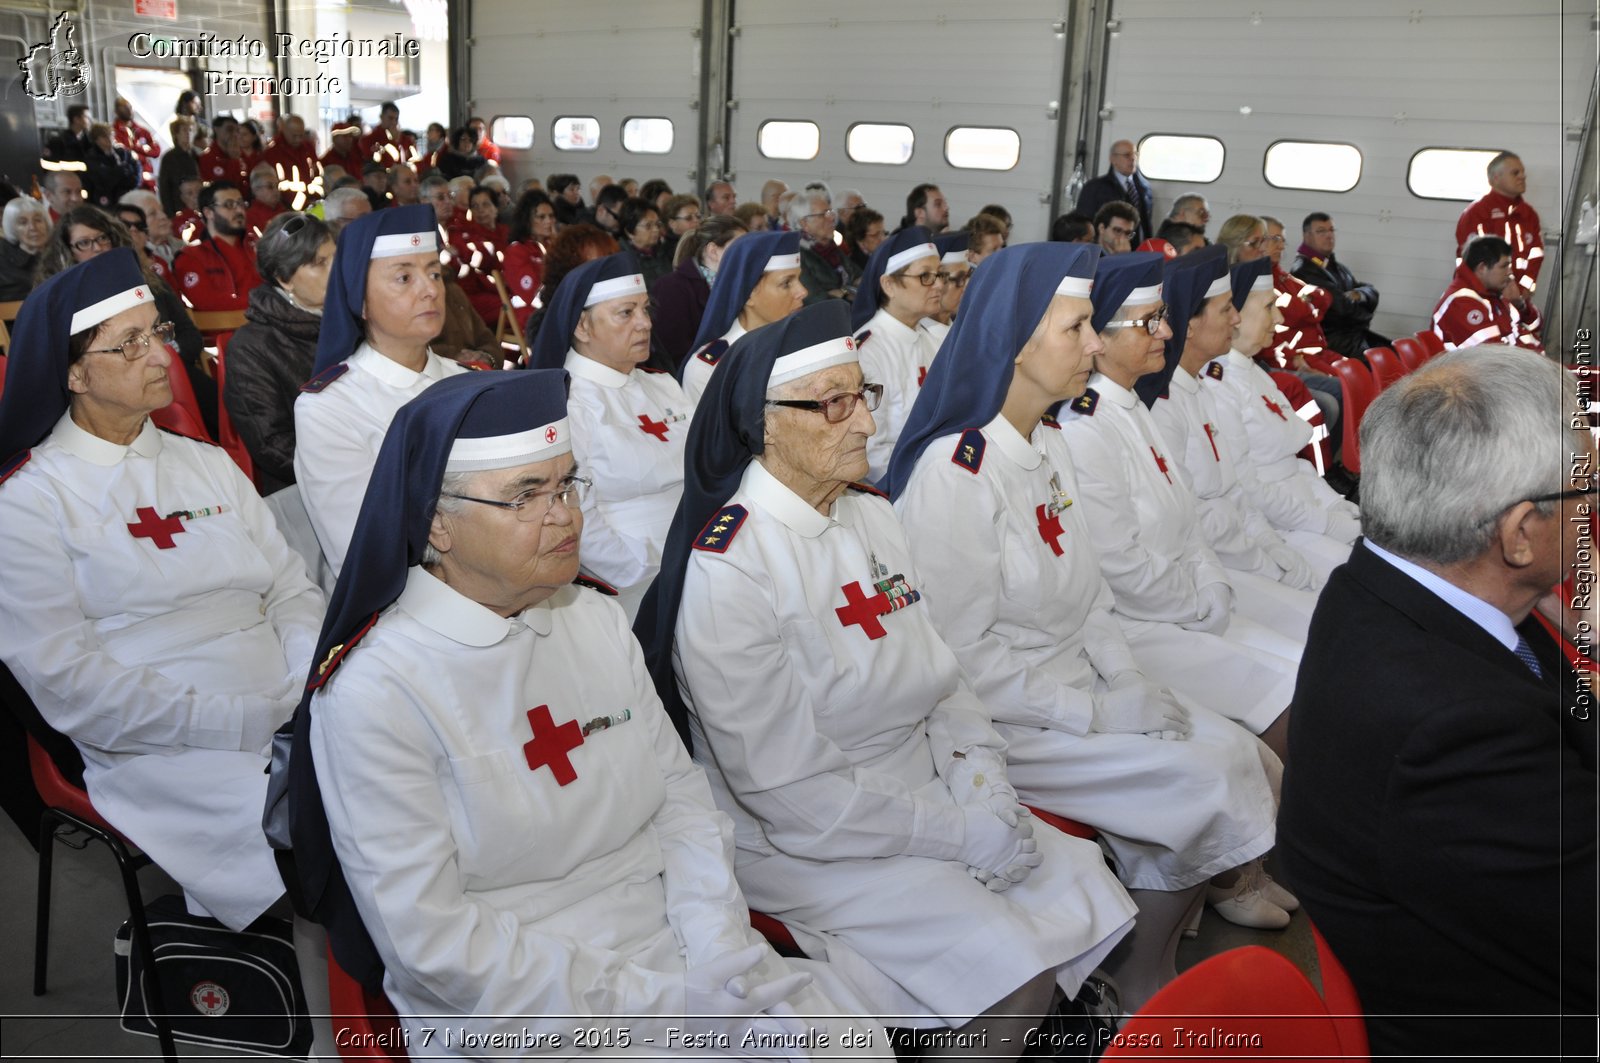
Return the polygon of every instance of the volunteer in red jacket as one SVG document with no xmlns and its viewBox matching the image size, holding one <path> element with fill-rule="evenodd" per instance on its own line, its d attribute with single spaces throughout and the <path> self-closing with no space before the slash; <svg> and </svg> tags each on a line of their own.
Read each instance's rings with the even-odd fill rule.
<svg viewBox="0 0 1600 1063">
<path fill-rule="evenodd" d="M 1543 347 L 1538 335 L 1540 320 L 1532 300 L 1522 294 L 1515 281 L 1514 250 L 1508 242 L 1496 236 L 1480 236 L 1469 239 L 1450 285 L 1433 312 L 1433 329 L 1449 350 L 1489 343 L 1518 347 L 1542 353 Z"/>
<path fill-rule="evenodd" d="M 207 186 L 200 194 L 199 205 L 207 228 L 197 242 L 178 255 L 173 268 L 181 293 L 192 308 L 202 311 L 244 310 L 248 304 L 250 291 L 261 283 L 253 248 L 246 239 L 246 201 L 239 188 L 230 182 L 223 181 Z"/>
</svg>

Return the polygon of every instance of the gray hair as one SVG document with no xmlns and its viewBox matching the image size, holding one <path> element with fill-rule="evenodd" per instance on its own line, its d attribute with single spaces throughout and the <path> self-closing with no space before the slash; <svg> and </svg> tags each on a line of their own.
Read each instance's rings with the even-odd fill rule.
<svg viewBox="0 0 1600 1063">
<path fill-rule="evenodd" d="M 806 216 L 813 213 L 812 206 L 817 201 L 823 201 L 825 211 L 831 203 L 824 191 L 809 189 L 794 195 L 783 208 L 783 218 L 785 223 L 791 230 L 799 231 Z"/>
<path fill-rule="evenodd" d="M 1168 219 L 1175 218 L 1191 206 L 1204 204 L 1205 200 L 1204 195 L 1194 192 L 1190 192 L 1180 195 L 1175 199 L 1169 212 Z"/>
<path fill-rule="evenodd" d="M 324 216 L 330 222 L 348 220 L 346 213 L 346 205 L 358 199 L 366 201 L 367 197 L 363 189 L 358 184 L 337 188 L 325 197 Z"/>
<path fill-rule="evenodd" d="M 21 196 L 7 202 L 0 217 L 0 226 L 6 239 L 16 244 L 24 215 L 36 214 L 47 217 L 45 205 L 27 196 Z"/>
<path fill-rule="evenodd" d="M 837 194 L 838 202 L 845 202 L 849 200 L 853 197 L 861 201 L 863 206 L 866 202 L 863 195 L 858 189 L 852 188 L 843 188 Z"/>
<path fill-rule="evenodd" d="M 295 272 L 313 260 L 324 243 L 334 237 L 328 224 L 312 215 L 285 211 L 274 217 L 265 228 L 257 244 L 257 262 L 259 275 L 268 282 L 280 284 L 289 281 Z M 285 232 L 292 222 L 295 231 Z"/>
<path fill-rule="evenodd" d="M 445 472 L 441 480 L 439 496 L 435 504 L 435 514 L 452 514 L 458 512 L 463 506 L 462 500 L 447 496 L 474 494 L 471 485 L 476 474 L 471 471 Z M 425 568 L 431 570 L 437 567 L 442 561 L 442 555 L 429 541 L 424 547 L 420 564 Z"/>
<path fill-rule="evenodd" d="M 162 212 L 159 198 L 155 192 L 141 188 L 136 188 L 123 193 L 118 200 L 118 205 L 125 205 L 136 206 L 145 211 L 147 217 L 156 212 Z"/>
<path fill-rule="evenodd" d="M 1438 357 L 1385 390 L 1369 407 L 1360 427 L 1362 531 L 1376 545 L 1416 561 L 1449 564 L 1478 557 L 1493 544 L 1498 516 L 1517 502 L 1563 489 L 1572 472 L 1573 424 L 1585 424 L 1573 379 L 1556 364 L 1532 352 L 1496 345 L 1483 345 Z M 1540 503 L 1539 512 L 1549 514 L 1554 504 Z"/>
<path fill-rule="evenodd" d="M 802 192 L 820 196 L 826 200 L 831 207 L 833 200 L 833 193 L 831 189 L 825 181 L 818 180 L 807 183 L 802 190 Z"/>
<path fill-rule="evenodd" d="M 425 197 L 429 194 L 429 190 L 438 187 L 443 187 L 449 190 L 450 182 L 437 172 L 431 172 L 423 178 L 419 185 L 420 194 Z"/>
</svg>

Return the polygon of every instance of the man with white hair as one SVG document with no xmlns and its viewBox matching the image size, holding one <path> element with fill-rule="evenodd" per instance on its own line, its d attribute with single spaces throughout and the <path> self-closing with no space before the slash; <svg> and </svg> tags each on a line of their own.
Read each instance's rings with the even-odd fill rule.
<svg viewBox="0 0 1600 1063">
<path fill-rule="evenodd" d="M 1290 751 L 1279 821 L 1279 853 L 1304 907 L 1351 975 L 1365 1012 L 1373 1056 L 1594 1057 L 1596 981 L 1596 714 L 1592 693 L 1579 682 L 1535 613 L 1590 551 L 1596 449 L 1574 381 L 1558 364 L 1512 348 L 1484 345 L 1440 356 L 1380 394 L 1361 423 L 1363 540 L 1325 586 L 1313 621 L 1291 710 Z"/>
<path fill-rule="evenodd" d="M 358 185 L 348 185 L 330 192 L 324 203 L 324 217 L 336 236 L 345 225 L 357 218 L 372 212 L 371 204 L 362 187 Z"/>
<path fill-rule="evenodd" d="M 857 209 L 866 206 L 865 200 L 859 190 L 853 188 L 841 189 L 835 200 L 835 208 L 838 214 L 838 223 L 841 227 L 846 224 Z"/>
</svg>

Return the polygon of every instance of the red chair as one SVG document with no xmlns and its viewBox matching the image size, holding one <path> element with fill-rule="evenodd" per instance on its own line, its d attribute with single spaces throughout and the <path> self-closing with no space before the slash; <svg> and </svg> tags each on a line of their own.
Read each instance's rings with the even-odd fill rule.
<svg viewBox="0 0 1600 1063">
<path fill-rule="evenodd" d="M 1345 1055 L 1352 1058 L 1368 1059 L 1370 1054 L 1369 1042 L 1358 994 L 1348 974 L 1316 927 L 1311 924 L 1323 989 L 1322 994 Z"/>
<path fill-rule="evenodd" d="M 1122 1026 L 1101 1058 L 1106 1059 L 1204 1059 L 1213 1061 L 1247 1059 L 1342 1058 L 1345 1052 L 1325 1003 L 1302 972 L 1280 954 L 1260 946 L 1245 946 L 1214 956 L 1185 971 L 1158 992 Z"/>
<path fill-rule="evenodd" d="M 171 404 L 152 413 L 151 418 L 158 426 L 182 435 L 207 442 L 215 442 L 207 429 L 184 364 L 176 351 L 169 347 L 171 362 L 168 368 L 168 379 L 174 398 Z"/>
<path fill-rule="evenodd" d="M 1376 395 L 1376 388 L 1369 369 L 1357 360 L 1344 358 L 1330 364 L 1340 381 L 1342 392 L 1342 431 L 1341 462 L 1350 473 L 1360 475 L 1359 427 L 1367 407 Z"/>
<path fill-rule="evenodd" d="M 1385 347 L 1367 348 L 1365 355 L 1376 382 L 1377 390 L 1381 391 L 1402 379 L 1407 371 L 1405 365 L 1391 348 Z"/>
<path fill-rule="evenodd" d="M 253 481 L 253 460 L 246 446 L 232 424 L 223 396 L 225 380 L 225 350 L 232 333 L 224 332 L 216 337 L 217 356 L 216 367 L 219 443 L 239 466 L 246 476 Z"/>
<path fill-rule="evenodd" d="M 405 1047 L 403 1027 L 393 1006 L 384 993 L 369 991 L 339 965 L 330 946 L 327 957 L 331 1020 L 336 1029 L 349 1033 L 336 1039 L 340 1059 L 382 1060 L 403 1063 L 410 1059 Z"/>
<path fill-rule="evenodd" d="M 1429 359 L 1445 352 L 1444 340 L 1430 329 L 1423 329 L 1414 336 L 1423 347 Z"/>
<path fill-rule="evenodd" d="M 1417 338 L 1413 336 L 1399 337 L 1393 341 L 1393 349 L 1403 364 L 1407 372 L 1414 371 L 1428 359 L 1428 351 Z"/>
</svg>

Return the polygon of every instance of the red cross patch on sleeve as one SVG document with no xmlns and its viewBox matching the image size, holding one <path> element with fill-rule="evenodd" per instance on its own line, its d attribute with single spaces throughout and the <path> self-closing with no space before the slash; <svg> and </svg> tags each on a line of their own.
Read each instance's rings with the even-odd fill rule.
<svg viewBox="0 0 1600 1063">
<path fill-rule="evenodd" d="M 986 445 L 986 441 L 980 429 L 967 429 L 960 438 L 951 459 L 953 463 L 975 474 L 980 470 Z"/>
<path fill-rule="evenodd" d="M 723 507 L 707 523 L 697 536 L 692 549 L 724 554 L 748 515 L 748 511 L 741 505 L 734 504 Z"/>
</svg>

